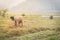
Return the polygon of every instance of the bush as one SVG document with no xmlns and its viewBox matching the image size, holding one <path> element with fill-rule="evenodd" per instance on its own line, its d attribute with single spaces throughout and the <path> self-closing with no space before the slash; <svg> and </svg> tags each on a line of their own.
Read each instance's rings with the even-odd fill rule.
<svg viewBox="0 0 60 40">
<path fill-rule="evenodd" d="M 53 16 L 50 16 L 50 19 L 53 19 Z"/>
<path fill-rule="evenodd" d="M 22 14 L 22 16 L 25 16 L 25 14 Z"/>
</svg>

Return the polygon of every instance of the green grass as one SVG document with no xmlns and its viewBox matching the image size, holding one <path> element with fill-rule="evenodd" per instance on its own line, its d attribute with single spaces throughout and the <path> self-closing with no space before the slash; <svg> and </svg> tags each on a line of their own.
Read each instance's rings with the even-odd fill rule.
<svg viewBox="0 0 60 40">
<path fill-rule="evenodd" d="M 57 38 L 59 34 L 60 36 L 60 32 L 48 31 L 42 31 L 40 32 L 35 33 L 24 35 L 25 36 L 20 36 L 8 37 L 3 38 L 5 39 L 1 38 L 1 39 L 6 40 L 57 40 L 59 38 Z"/>
<path fill-rule="evenodd" d="M 60 35 L 60 18 L 55 18 L 51 20 L 52 19 L 46 18 L 42 18 L 41 15 L 27 15 L 23 18 L 24 26 L 25 27 L 19 28 L 13 28 L 15 27 L 11 28 L 9 27 L 13 24 L 13 20 L 12 22 L 9 17 L 11 16 L 16 16 L 13 14 L 10 15 L 8 15 L 8 17 L 2 18 L 4 17 L 0 17 L 0 40 L 57 40 L 58 34 L 59 33 Z M 58 33 L 56 33 L 57 30 Z"/>
</svg>

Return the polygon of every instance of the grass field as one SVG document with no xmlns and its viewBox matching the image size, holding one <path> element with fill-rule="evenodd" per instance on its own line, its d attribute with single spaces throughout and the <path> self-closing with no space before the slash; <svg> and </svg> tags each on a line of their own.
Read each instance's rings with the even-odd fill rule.
<svg viewBox="0 0 60 40">
<path fill-rule="evenodd" d="M 13 14 L 12 14 L 8 15 L 8 16 L 4 18 L 0 16 L 0 40 L 58 40 L 59 39 L 60 31 L 60 20 L 59 22 L 60 18 L 54 18 L 52 19 L 41 17 L 43 15 L 38 14 L 38 15 L 33 14 L 27 15 L 23 17 L 23 22 L 24 26 L 22 28 L 16 27 L 18 28 L 12 27 L 13 28 L 9 27 L 13 24 L 13 20 L 12 22 L 9 17 L 13 15 L 16 16 Z M 20 16 L 20 15 L 19 14 L 19 16 Z"/>
</svg>

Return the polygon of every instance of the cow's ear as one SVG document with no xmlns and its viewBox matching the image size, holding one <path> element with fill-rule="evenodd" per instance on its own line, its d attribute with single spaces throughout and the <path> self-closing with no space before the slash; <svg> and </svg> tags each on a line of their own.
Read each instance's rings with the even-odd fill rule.
<svg viewBox="0 0 60 40">
<path fill-rule="evenodd" d="M 11 16 L 10 18 L 13 22 L 14 20 L 14 16 Z"/>
</svg>

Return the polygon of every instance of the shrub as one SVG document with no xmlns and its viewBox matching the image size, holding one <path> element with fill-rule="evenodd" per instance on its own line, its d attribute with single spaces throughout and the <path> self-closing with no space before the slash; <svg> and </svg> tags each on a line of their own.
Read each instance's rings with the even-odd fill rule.
<svg viewBox="0 0 60 40">
<path fill-rule="evenodd" d="M 22 14 L 22 16 L 25 16 L 25 14 Z"/>
<path fill-rule="evenodd" d="M 50 16 L 50 19 L 53 19 L 53 16 Z"/>
</svg>

